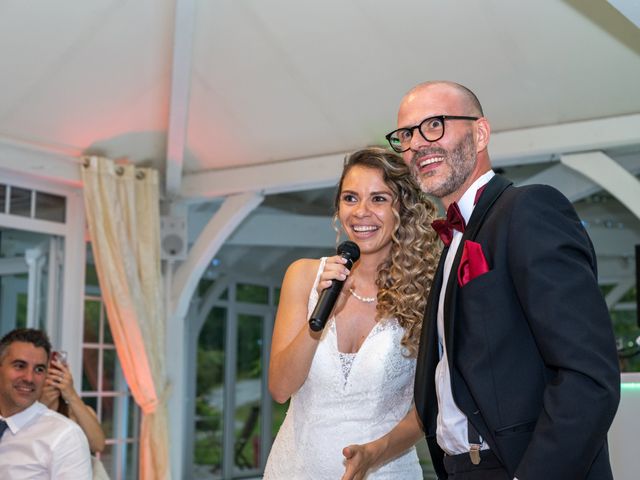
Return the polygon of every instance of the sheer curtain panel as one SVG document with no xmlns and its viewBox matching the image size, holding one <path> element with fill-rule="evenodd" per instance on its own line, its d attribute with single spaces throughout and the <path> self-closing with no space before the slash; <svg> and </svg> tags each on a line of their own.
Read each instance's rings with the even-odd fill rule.
<svg viewBox="0 0 640 480">
<path fill-rule="evenodd" d="M 143 413 L 140 434 L 140 480 L 170 479 L 167 418 L 167 383 L 164 354 L 165 340 L 165 319 L 163 287 L 160 260 L 160 231 L 158 174 L 156 170 L 116 164 L 110 159 L 93 156 L 86 157 L 82 170 L 86 214 L 98 278 L 118 356 L 133 396 Z"/>
</svg>

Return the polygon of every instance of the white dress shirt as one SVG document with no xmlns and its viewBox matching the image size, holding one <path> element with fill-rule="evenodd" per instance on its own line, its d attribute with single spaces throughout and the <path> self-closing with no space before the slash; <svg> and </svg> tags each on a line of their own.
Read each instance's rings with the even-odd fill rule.
<svg viewBox="0 0 640 480">
<path fill-rule="evenodd" d="M 0 479 L 27 480 L 53 479 L 58 480 L 90 480 L 92 476 L 90 453 L 87 439 L 84 433 L 76 423 L 60 414 L 51 410 L 39 402 L 35 402 L 30 407 L 8 418 L 3 418 L 9 425 L 0 439 Z"/>
<path fill-rule="evenodd" d="M 468 422 L 467 418 L 454 402 L 451 386 L 451 381 L 444 334 L 444 316 L 443 312 L 446 287 L 454 260 L 463 235 L 460 231 L 454 230 L 452 240 L 444 264 L 442 288 L 440 292 L 437 315 L 437 323 L 440 357 L 436 370 L 436 389 L 438 401 L 437 432 L 437 443 L 449 456 L 469 452 L 470 447 L 468 439 Z M 474 208 L 474 203 L 477 190 L 484 185 L 495 175 L 493 171 L 489 171 L 477 179 L 463 195 L 457 203 L 466 223 L 468 223 Z M 483 441 L 481 449 L 487 449 L 488 445 Z"/>
</svg>

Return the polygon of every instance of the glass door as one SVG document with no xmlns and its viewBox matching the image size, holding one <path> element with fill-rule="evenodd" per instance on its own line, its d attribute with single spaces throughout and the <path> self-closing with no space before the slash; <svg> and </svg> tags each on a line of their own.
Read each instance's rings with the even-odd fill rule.
<svg viewBox="0 0 640 480">
<path fill-rule="evenodd" d="M 264 456 L 265 449 L 263 445 L 265 418 L 265 399 L 263 394 L 266 387 L 266 382 L 264 340 L 265 319 L 263 315 L 239 313 L 237 317 L 237 339 L 236 380 L 234 386 L 234 406 L 235 410 L 233 426 L 234 442 L 233 462 L 235 475 L 248 474 L 259 474 L 266 460 Z"/>
<path fill-rule="evenodd" d="M 199 334 L 197 345 L 196 392 L 195 405 L 193 463 L 192 472 L 193 478 L 208 479 L 224 479 L 255 478 L 261 476 L 272 441 L 272 402 L 267 390 L 267 369 L 273 319 L 272 309 L 265 305 L 254 305 L 230 302 L 226 299 L 210 310 Z"/>
</svg>

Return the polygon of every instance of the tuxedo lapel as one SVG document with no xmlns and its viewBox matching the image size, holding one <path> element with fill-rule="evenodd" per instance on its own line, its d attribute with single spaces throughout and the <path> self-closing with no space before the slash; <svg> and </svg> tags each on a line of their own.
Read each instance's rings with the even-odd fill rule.
<svg viewBox="0 0 640 480">
<path fill-rule="evenodd" d="M 456 299 L 459 289 L 456 272 L 458 271 L 465 241 L 468 240 L 474 240 L 480 229 L 486 215 L 490 209 L 506 188 L 512 185 L 512 182 L 496 174 L 487 184 L 478 201 L 474 209 L 464 232 L 453 262 L 447 285 L 443 287 L 446 291 L 444 303 L 444 325 L 446 346 L 448 354 L 450 369 L 453 368 L 454 320 L 456 317 Z"/>
<path fill-rule="evenodd" d="M 442 286 L 444 261 L 449 247 L 444 247 L 431 286 L 424 315 L 421 335 L 420 350 L 418 356 L 416 374 L 415 389 L 416 408 L 421 419 L 427 435 L 435 435 L 437 408 L 427 408 L 437 404 L 437 399 L 435 395 L 435 377 L 433 373 L 439 360 L 437 324 L 438 297 Z"/>
<path fill-rule="evenodd" d="M 468 239 L 473 240 L 482 224 L 485 217 L 488 212 L 506 188 L 512 185 L 512 182 L 499 175 L 495 175 L 487 184 L 478 201 L 474 208 L 470 219 L 464 233 L 462 242 Z"/>
</svg>

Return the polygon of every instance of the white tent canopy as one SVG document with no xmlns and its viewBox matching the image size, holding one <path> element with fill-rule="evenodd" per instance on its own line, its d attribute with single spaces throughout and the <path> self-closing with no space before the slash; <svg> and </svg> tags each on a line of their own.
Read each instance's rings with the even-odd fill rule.
<svg viewBox="0 0 640 480">
<path fill-rule="evenodd" d="M 479 96 L 493 131 L 489 150 L 495 166 L 518 184 L 547 183 L 557 187 L 573 201 L 598 250 L 600 283 L 619 285 L 607 300 L 614 304 L 634 282 L 634 250 L 640 243 L 640 7 L 632 0 L 447 1 L 427 0 L 325 0 L 319 3 L 290 0 L 95 0 L 87 1 L 7 0 L 0 3 L 0 170 L 60 187 L 81 189 L 79 166 L 81 156 L 95 154 L 157 168 L 163 177 L 163 213 L 187 224 L 187 256 L 177 256 L 168 269 L 174 325 L 185 315 L 193 289 L 202 275 L 234 274 L 279 280 L 290 261 L 301 256 L 316 256 L 332 248 L 335 238 L 330 223 L 333 190 L 345 153 L 368 145 L 385 143 L 384 135 L 395 127 L 396 108 L 407 89 L 424 80 L 446 79 L 465 84 Z"/>
<path fill-rule="evenodd" d="M 0 5 L 0 50 L 4 65 L 0 91 L 0 165 L 55 182 L 79 184 L 77 157 L 92 153 L 157 167 L 164 175 L 166 211 L 183 213 L 189 204 L 191 232 L 201 231 L 206 219 L 226 195 L 248 193 L 267 195 L 268 213 L 290 223 L 292 213 L 328 215 L 330 192 L 314 190 L 334 185 L 344 153 L 367 145 L 384 143 L 384 134 L 394 128 L 397 103 L 410 86 L 427 79 L 452 79 L 470 87 L 479 95 L 494 132 L 490 148 L 494 164 L 517 182 L 540 181 L 553 184 L 572 197 L 590 227 L 600 252 L 626 259 L 633 255 L 632 245 L 640 243 L 638 208 L 618 200 L 616 191 L 605 192 L 607 211 L 586 206 L 589 196 L 602 190 L 602 180 L 615 185 L 621 173 L 602 167 L 597 179 L 583 175 L 581 153 L 598 151 L 635 176 L 640 168 L 640 30 L 637 26 L 637 3 L 620 0 L 614 2 L 569 0 L 464 2 L 355 0 L 308 3 L 289 0 L 179 0 L 99 0 L 88 2 L 5 1 Z M 286 262 L 276 247 L 316 246 L 317 229 L 309 227 L 306 234 L 272 224 L 274 231 L 287 231 L 290 237 L 261 244 L 273 234 L 256 236 L 242 248 L 259 249 L 279 264 Z M 283 271 L 266 260 L 265 268 L 277 275 Z M 618 276 L 604 264 L 603 277 Z M 572 164 L 560 160 L 572 154 Z"/>
</svg>

